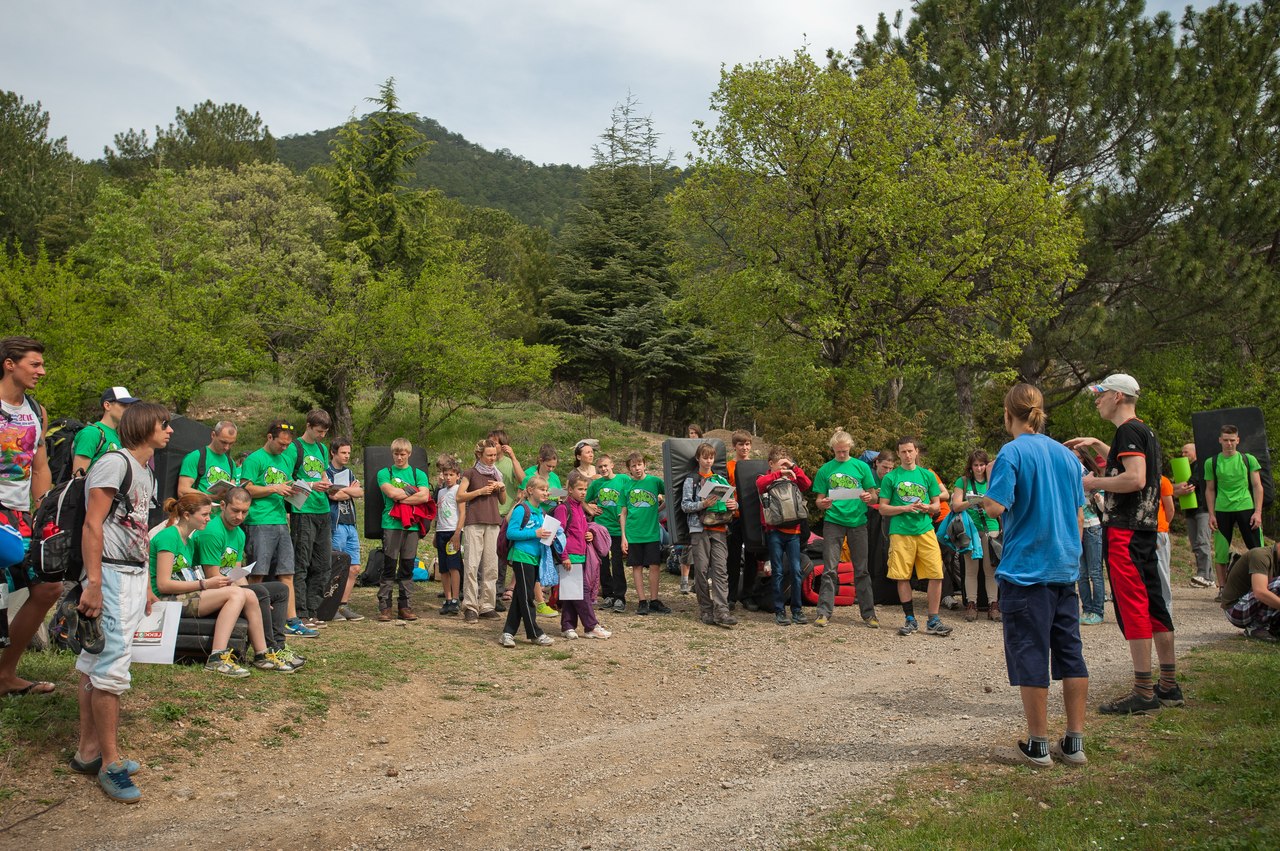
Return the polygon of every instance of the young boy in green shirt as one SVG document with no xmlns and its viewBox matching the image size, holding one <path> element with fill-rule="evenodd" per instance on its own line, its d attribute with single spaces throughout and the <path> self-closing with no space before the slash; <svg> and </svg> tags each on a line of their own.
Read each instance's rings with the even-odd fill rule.
<svg viewBox="0 0 1280 851">
<path fill-rule="evenodd" d="M 632 452 L 626 460 L 630 476 L 622 495 L 623 501 L 619 524 L 622 540 L 622 551 L 633 571 L 633 579 L 639 599 L 636 615 L 647 615 L 651 613 L 668 614 L 672 611 L 658 598 L 661 552 L 660 512 L 665 504 L 664 483 L 660 477 L 646 474 L 646 460 L 640 452 Z M 643 570 L 646 565 L 649 571 L 647 593 L 643 580 Z"/>
<path fill-rule="evenodd" d="M 598 478 L 592 481 L 588 489 L 586 503 L 600 512 L 593 519 L 607 530 L 611 537 L 611 551 L 607 563 L 602 563 L 600 572 L 601 582 L 602 608 L 610 608 L 617 614 L 625 611 L 627 590 L 626 561 L 622 547 L 623 540 L 620 523 L 620 515 L 623 503 L 623 494 L 628 487 L 629 477 L 615 473 L 613 458 L 605 453 L 596 459 Z"/>
<path fill-rule="evenodd" d="M 910 582 L 913 570 L 920 579 L 927 580 L 928 619 L 925 633 L 945 638 L 953 630 L 941 622 L 939 615 L 943 574 L 940 548 L 935 535 L 932 518 L 940 512 L 940 489 L 937 477 L 931 472 L 917 466 L 919 451 L 916 439 L 904 436 L 898 442 L 898 454 L 901 464 L 884 476 L 880 483 L 879 504 L 881 516 L 888 519 L 890 544 L 887 578 L 896 580 L 906 622 L 898 634 L 906 636 L 918 631 Z"/>
</svg>

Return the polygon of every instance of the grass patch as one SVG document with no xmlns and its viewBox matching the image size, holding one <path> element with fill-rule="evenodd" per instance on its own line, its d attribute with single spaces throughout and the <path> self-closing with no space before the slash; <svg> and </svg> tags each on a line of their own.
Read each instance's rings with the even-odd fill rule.
<svg viewBox="0 0 1280 851">
<path fill-rule="evenodd" d="M 1074 771 L 1062 765 L 1045 771 L 997 766 L 943 765 L 897 783 L 892 790 L 856 799 L 832 817 L 821 836 L 793 846 L 799 849 L 924 847 L 975 848 L 1251 848 L 1272 847 L 1280 830 L 1280 716 L 1280 652 L 1235 639 L 1191 652 L 1183 665 L 1183 688 L 1190 701 L 1183 709 L 1165 709 L 1158 716 L 1110 719 L 1090 713 L 1086 744 L 1091 763 Z"/>
</svg>

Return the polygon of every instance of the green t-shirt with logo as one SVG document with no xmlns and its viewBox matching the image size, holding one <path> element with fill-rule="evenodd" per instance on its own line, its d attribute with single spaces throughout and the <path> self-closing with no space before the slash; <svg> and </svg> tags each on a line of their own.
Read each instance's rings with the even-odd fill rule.
<svg viewBox="0 0 1280 851">
<path fill-rule="evenodd" d="M 173 599 L 174 595 L 163 595 L 157 586 L 157 557 L 160 552 L 172 552 L 174 556 L 171 578 L 176 581 L 196 581 L 204 577 L 197 574 L 193 567 L 191 541 L 183 542 L 177 524 L 164 528 L 150 541 L 149 570 L 152 592 L 163 599 Z"/>
<path fill-rule="evenodd" d="M 292 480 L 293 467 L 296 455 L 287 449 L 278 455 L 271 454 L 264 448 L 260 448 L 247 457 L 240 469 L 240 480 L 261 487 L 279 484 L 289 484 Z M 278 493 L 254 499 L 244 525 L 287 525 L 288 520 L 283 496 Z"/>
<path fill-rule="evenodd" d="M 645 475 L 639 481 L 629 476 L 625 477 L 626 489 L 623 493 L 623 507 L 626 512 L 627 544 L 658 542 L 661 538 L 659 525 L 660 515 L 659 496 L 664 494 L 664 482 L 662 478 L 651 475 Z"/>
<path fill-rule="evenodd" d="M 121 449 L 122 443 L 116 430 L 100 421 L 79 430 L 73 441 L 73 456 L 79 456 L 89 458 L 89 468 L 103 455 L 110 451 Z"/>
<path fill-rule="evenodd" d="M 545 515 L 550 515 L 563 499 L 552 495 L 541 503 L 541 508 Z M 550 490 L 565 489 L 561 479 L 555 470 L 547 472 L 546 477 Z M 527 468 L 524 472 L 524 485 L 526 489 L 529 479 L 538 474 L 537 465 Z"/>
<path fill-rule="evenodd" d="M 599 478 L 592 481 L 589 485 L 585 502 L 596 504 L 602 511 L 594 520 L 615 536 L 621 534 L 620 521 L 623 494 L 631 480 L 629 476 L 619 474 L 607 479 Z"/>
<path fill-rule="evenodd" d="M 206 528 L 193 534 L 192 541 L 194 564 L 198 566 L 211 565 L 219 567 L 224 574 L 243 561 L 246 538 L 243 528 L 239 526 L 233 529 L 227 529 L 220 515 L 211 519 Z"/>
<path fill-rule="evenodd" d="M 1251 472 L 1261 470 L 1256 457 L 1237 451 L 1231 458 L 1220 454 L 1207 459 L 1204 468 L 1204 480 L 1215 482 L 1215 511 L 1245 511 L 1254 509 L 1251 481 Z"/>
<path fill-rule="evenodd" d="M 814 476 L 812 489 L 815 494 L 826 495 L 832 490 L 840 488 L 871 490 L 877 487 L 870 466 L 859 459 L 851 457 L 843 462 L 833 458 L 821 467 Z M 866 503 L 858 499 L 834 501 L 824 514 L 824 519 L 842 526 L 852 528 L 866 525 L 868 517 Z"/>
<path fill-rule="evenodd" d="M 919 503 L 930 504 L 933 498 L 939 496 L 941 492 L 936 475 L 919 466 L 911 470 L 897 467 L 885 475 L 880 484 L 880 494 L 882 501 L 887 495 L 889 506 L 901 506 Z M 914 535 L 933 534 L 933 516 L 927 513 L 907 512 L 889 517 L 889 535 Z"/>
<path fill-rule="evenodd" d="M 224 481 L 235 485 L 238 481 L 238 470 L 233 460 L 228 456 L 213 452 L 207 446 L 187 454 L 184 458 L 179 473 L 179 477 L 190 477 L 193 481 L 193 486 L 199 491 L 208 493 L 213 485 Z M 206 459 L 204 475 L 198 477 L 201 458 Z"/>
<path fill-rule="evenodd" d="M 956 480 L 953 487 L 961 491 L 966 498 L 973 496 L 984 496 L 988 488 L 988 481 L 978 481 L 961 477 Z M 982 530 L 984 521 L 988 532 L 998 532 L 1000 528 L 999 521 L 986 515 L 984 511 L 978 508 L 968 508 L 970 518 L 977 528 Z"/>
<path fill-rule="evenodd" d="M 329 462 L 329 449 L 324 443 L 311 444 L 299 437 L 291 444 L 302 454 L 302 468 L 297 480 L 309 482 L 318 482 L 323 478 Z M 312 490 L 302 508 L 296 510 L 296 513 L 307 514 L 330 514 L 331 504 L 326 493 L 316 490 Z M 293 458 L 294 464 L 299 459 L 295 452 Z"/>
<path fill-rule="evenodd" d="M 430 488 L 429 479 L 427 473 L 419 469 L 407 465 L 403 467 L 392 467 L 384 468 L 378 472 L 376 479 L 379 488 L 385 484 L 391 484 L 395 487 L 402 489 L 407 485 L 423 488 Z M 402 530 L 406 528 L 400 521 L 392 517 L 390 512 L 396 503 L 384 495 L 383 502 L 382 529 L 393 530 Z"/>
</svg>

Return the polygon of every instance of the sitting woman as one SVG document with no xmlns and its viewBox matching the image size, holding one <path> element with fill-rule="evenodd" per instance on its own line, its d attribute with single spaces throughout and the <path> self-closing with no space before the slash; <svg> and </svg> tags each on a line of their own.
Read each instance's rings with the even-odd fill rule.
<svg viewBox="0 0 1280 851">
<path fill-rule="evenodd" d="M 280 664 L 267 655 L 262 619 L 256 596 L 250 589 L 232 585 L 226 576 L 201 577 L 195 571 L 191 537 L 194 532 L 204 529 L 211 519 L 212 499 L 202 492 L 192 491 L 178 499 L 168 499 L 164 507 L 168 517 L 167 525 L 152 539 L 150 546 L 150 574 L 152 590 L 161 600 L 175 600 L 183 603 L 183 615 L 190 617 L 217 616 L 212 643 L 214 649 L 205 666 L 206 670 L 233 677 L 248 677 L 250 672 L 238 664 L 233 651 L 229 648 L 231 633 L 236 622 L 242 615 L 247 619 L 249 637 L 255 652 L 254 666 L 265 670 L 292 671 L 292 667 Z"/>
</svg>

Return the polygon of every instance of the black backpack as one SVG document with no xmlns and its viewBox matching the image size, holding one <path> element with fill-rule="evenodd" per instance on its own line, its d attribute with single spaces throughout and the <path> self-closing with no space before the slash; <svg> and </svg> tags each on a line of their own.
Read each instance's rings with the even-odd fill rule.
<svg viewBox="0 0 1280 851">
<path fill-rule="evenodd" d="M 371 551 L 364 569 L 357 578 L 357 585 L 364 587 L 374 587 L 380 584 L 383 572 L 386 566 L 387 557 L 385 551 L 380 547 Z"/>
<path fill-rule="evenodd" d="M 83 560 L 81 544 L 87 504 L 86 476 L 76 476 L 55 486 L 45 495 L 35 513 L 32 522 L 32 542 L 24 563 L 27 569 L 38 575 L 63 575 L 66 580 L 78 581 L 83 575 Z M 132 485 L 132 467 L 126 458 L 125 475 L 111 505 L 110 512 L 123 504 L 126 514 L 131 513 L 133 507 L 128 495 Z M 118 561 L 113 563 L 143 566 L 144 562 Z M 124 455 L 123 450 L 113 450 L 110 454 Z"/>
<path fill-rule="evenodd" d="M 1261 464 L 1256 457 L 1242 451 L 1238 453 L 1244 458 L 1246 471 L 1248 468 L 1248 459 L 1252 458 L 1259 463 L 1259 471 L 1263 495 L 1263 507 L 1270 507 L 1276 498 L 1276 490 L 1274 481 L 1269 467 Z M 1220 452 L 1208 459 L 1205 465 L 1212 464 L 1216 480 L 1217 469 L 1217 459 L 1221 457 Z"/>
</svg>

